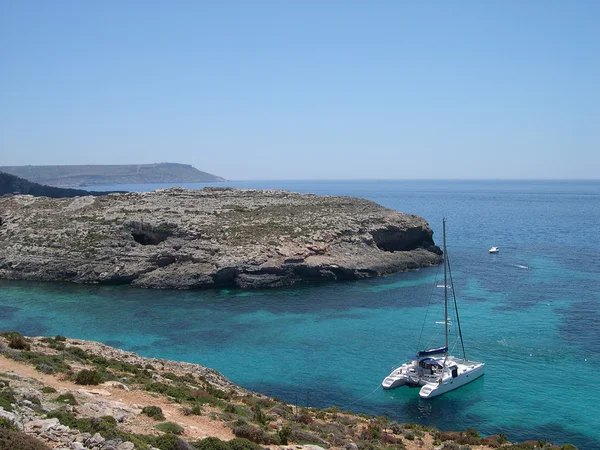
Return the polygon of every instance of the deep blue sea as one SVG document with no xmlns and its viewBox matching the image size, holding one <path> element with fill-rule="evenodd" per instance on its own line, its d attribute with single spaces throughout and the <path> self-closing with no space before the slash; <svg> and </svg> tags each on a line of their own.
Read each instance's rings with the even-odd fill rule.
<svg viewBox="0 0 600 450">
<path fill-rule="evenodd" d="M 600 181 L 249 181 L 217 184 L 241 187 L 283 189 L 329 195 L 348 195 L 371 199 L 387 207 L 425 217 L 435 231 L 436 243 L 441 244 L 442 217 L 447 217 L 448 248 L 468 357 L 486 362 L 486 376 L 463 388 L 432 400 L 420 400 L 417 389 L 383 390 L 377 387 L 391 369 L 422 346 L 442 344 L 437 314 L 441 296 L 439 268 L 428 268 L 372 280 L 306 285 L 270 291 L 157 291 L 128 288 L 0 281 L 0 329 L 13 329 L 27 335 L 65 335 L 76 338 L 96 340 L 148 356 L 196 362 L 217 369 L 233 381 L 254 390 L 298 404 L 323 407 L 337 404 L 341 408 L 449 429 L 477 428 L 484 434 L 505 433 L 511 440 L 546 439 L 559 444 L 570 442 L 582 449 L 600 449 Z M 161 186 L 100 186 L 95 189 L 150 190 Z M 488 254 L 490 246 L 500 246 L 499 254 Z"/>
</svg>

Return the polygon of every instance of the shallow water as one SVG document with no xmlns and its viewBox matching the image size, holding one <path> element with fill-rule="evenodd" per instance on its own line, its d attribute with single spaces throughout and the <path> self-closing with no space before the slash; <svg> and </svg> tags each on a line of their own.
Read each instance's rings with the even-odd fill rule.
<svg viewBox="0 0 600 450">
<path fill-rule="evenodd" d="M 145 355 L 195 362 L 215 368 L 238 384 L 292 402 L 314 406 L 333 406 L 451 429 L 478 428 L 483 434 L 504 433 L 512 440 L 547 439 L 557 443 L 571 442 L 581 449 L 600 449 L 600 392 L 595 381 L 600 369 L 600 266 L 598 233 L 600 220 L 600 182 L 309 181 L 228 183 L 240 187 L 281 188 L 302 192 L 366 197 L 391 208 L 424 216 L 434 228 L 436 241 L 441 242 L 441 217 L 447 217 L 449 253 L 469 358 L 486 361 L 486 376 L 452 393 L 427 401 L 419 399 L 417 389 L 404 388 L 385 392 L 377 386 L 390 369 L 422 346 L 441 344 L 443 328 L 434 322 L 440 319 L 442 293 L 439 268 L 429 268 L 377 279 L 352 282 L 307 285 L 271 291 L 154 291 L 129 288 L 10 282 L 0 282 L 0 329 L 15 329 L 26 335 L 63 335 L 100 341 Z M 495 244 L 501 252 L 492 256 L 486 251 Z"/>
</svg>

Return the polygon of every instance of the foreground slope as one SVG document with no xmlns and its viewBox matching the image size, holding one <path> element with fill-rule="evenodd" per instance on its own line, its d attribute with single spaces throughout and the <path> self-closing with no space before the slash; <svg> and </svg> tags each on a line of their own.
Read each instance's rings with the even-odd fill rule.
<svg viewBox="0 0 600 450">
<path fill-rule="evenodd" d="M 503 434 L 481 438 L 476 430 L 470 428 L 464 432 L 442 432 L 434 428 L 411 424 L 400 424 L 385 417 L 358 415 L 333 407 L 322 409 L 293 405 L 246 390 L 232 383 L 216 371 L 199 365 L 144 357 L 94 342 L 63 338 L 25 338 L 13 332 L 0 334 L 0 450 L 47 450 L 51 448 L 67 450 L 263 450 L 265 445 L 274 450 L 321 450 L 326 449 L 363 450 L 487 450 L 493 448 L 508 450 L 547 450 L 559 448 L 539 440 L 511 445 Z M 565 443 L 561 450 L 577 450 L 574 446 Z"/>
<path fill-rule="evenodd" d="M 231 287 L 250 288 L 283 286 L 305 281 L 366 278 L 440 263 L 440 249 L 434 245 L 431 229 L 423 218 L 394 211 L 367 200 L 349 197 L 332 197 L 286 192 L 223 188 L 207 188 L 198 191 L 174 188 L 148 193 L 113 194 L 101 197 L 81 197 L 74 199 L 53 199 L 22 196 L 0 199 L 0 279 L 57 280 L 81 283 L 129 284 L 151 288 L 178 288 Z"/>
<path fill-rule="evenodd" d="M 173 163 L 159 163 L 155 164 L 107 165 L 64 165 L 42 166 L 1 166 L 0 170 L 38 183 L 56 186 L 81 186 L 131 184 L 160 183 L 180 183 L 213 182 L 225 181 L 223 178 L 198 170 L 190 165 Z"/>
</svg>

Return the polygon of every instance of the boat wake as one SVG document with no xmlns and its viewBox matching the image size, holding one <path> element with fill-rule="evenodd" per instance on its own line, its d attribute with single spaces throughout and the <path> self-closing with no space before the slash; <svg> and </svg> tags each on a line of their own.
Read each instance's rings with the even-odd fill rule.
<svg viewBox="0 0 600 450">
<path fill-rule="evenodd" d="M 517 264 L 513 266 L 521 269 L 529 269 L 529 267 L 524 265 L 520 265 Z"/>
</svg>

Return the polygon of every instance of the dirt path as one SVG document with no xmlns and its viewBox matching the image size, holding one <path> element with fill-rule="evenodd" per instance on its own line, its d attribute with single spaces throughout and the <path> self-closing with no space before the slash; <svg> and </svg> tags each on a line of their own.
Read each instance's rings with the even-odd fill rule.
<svg viewBox="0 0 600 450">
<path fill-rule="evenodd" d="M 0 355 L 0 373 L 14 373 L 20 376 L 37 380 L 46 386 L 52 387 L 60 393 L 68 392 L 79 393 L 89 398 L 92 403 L 94 397 L 121 403 L 129 408 L 140 409 L 145 406 L 157 406 L 161 408 L 167 420 L 177 423 L 186 429 L 183 437 L 190 438 L 201 438 L 212 436 L 225 440 L 229 440 L 235 437 L 229 428 L 219 421 L 213 420 L 205 416 L 199 416 L 193 415 L 187 416 L 182 413 L 180 405 L 174 403 L 159 395 L 154 396 L 147 392 L 139 390 L 126 391 L 117 387 L 106 385 L 94 387 L 83 387 L 54 375 L 42 374 L 30 365 L 15 361 Z M 147 416 L 138 414 L 132 420 L 128 420 L 125 427 L 130 432 L 145 434 L 156 434 L 154 427 L 157 422 Z"/>
</svg>

